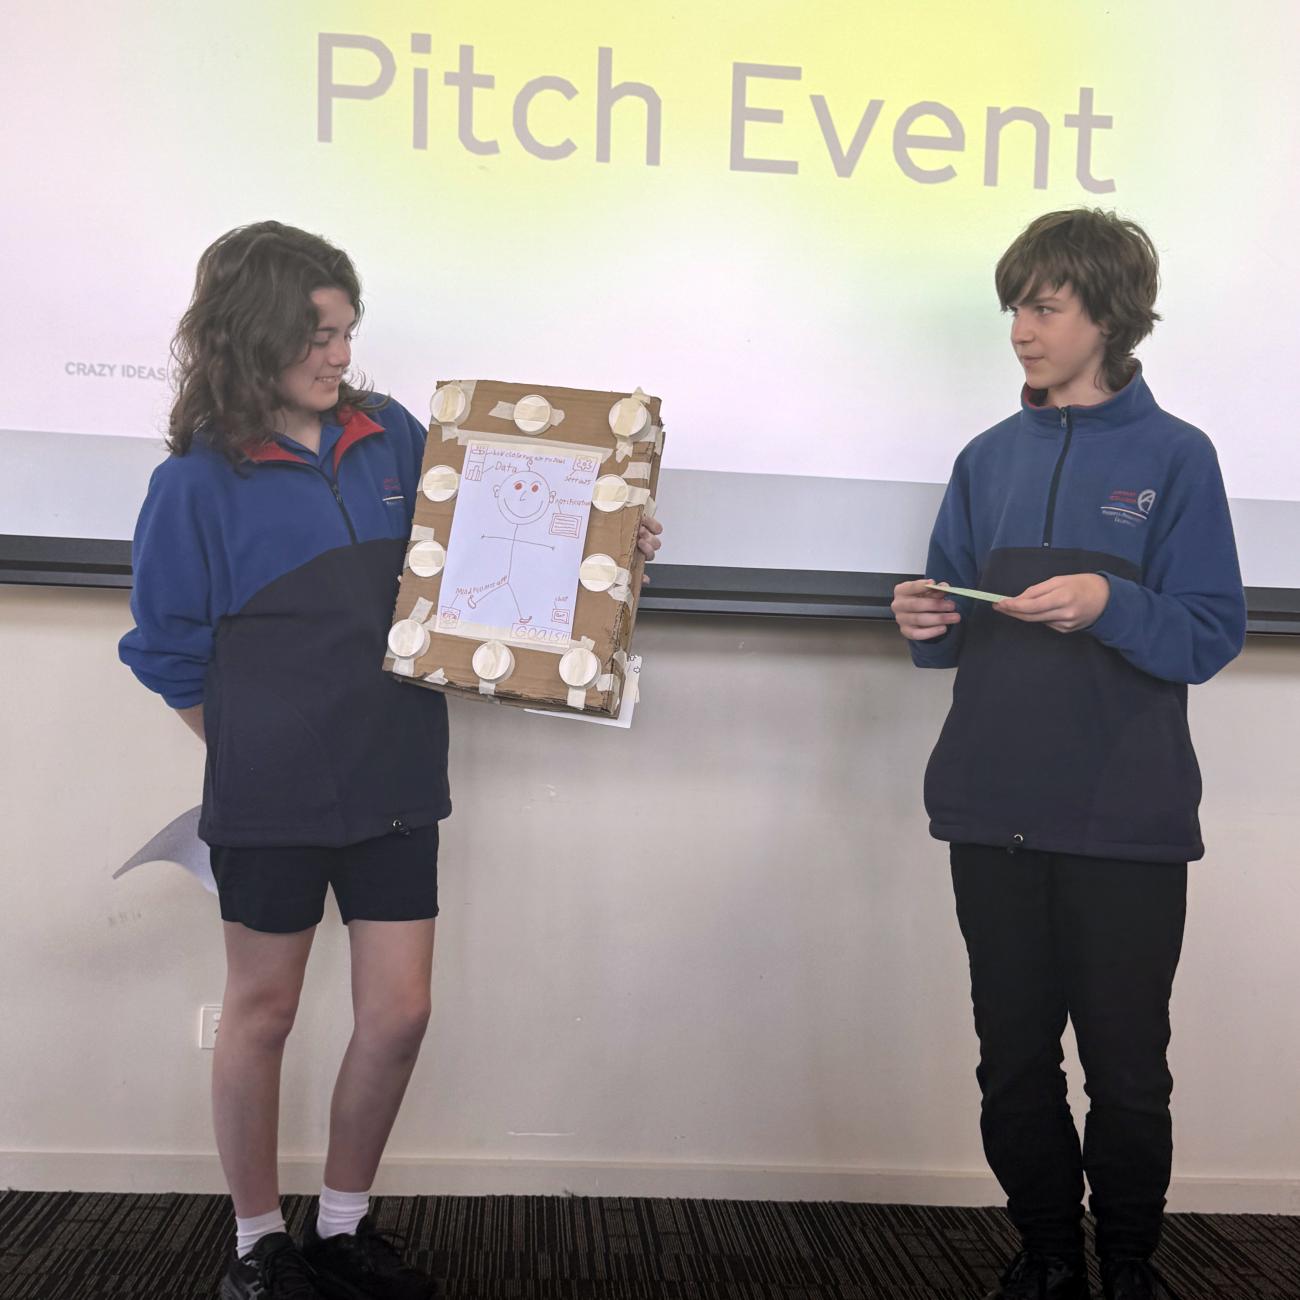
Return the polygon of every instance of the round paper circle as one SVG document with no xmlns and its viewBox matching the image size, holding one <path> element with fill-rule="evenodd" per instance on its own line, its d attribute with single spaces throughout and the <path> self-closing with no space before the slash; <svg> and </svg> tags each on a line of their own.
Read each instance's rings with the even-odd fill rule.
<svg viewBox="0 0 1300 1300">
<path fill-rule="evenodd" d="M 602 553 L 597 553 L 585 558 L 580 567 L 579 580 L 586 589 L 596 592 L 606 591 L 614 585 L 618 575 L 618 566 L 613 557 Z"/>
<path fill-rule="evenodd" d="M 597 480 L 593 488 L 593 507 L 605 512 L 613 512 L 623 507 L 628 501 L 630 490 L 628 483 L 621 477 L 616 475 L 605 475 Z"/>
<path fill-rule="evenodd" d="M 590 687 L 599 675 L 600 664 L 593 652 L 583 647 L 576 647 L 566 652 L 559 660 L 559 673 L 565 684 L 572 688 L 583 689 Z"/>
<path fill-rule="evenodd" d="M 455 424 L 465 413 L 465 409 L 469 404 L 469 400 L 465 395 L 465 390 L 458 384 L 444 384 L 429 401 L 429 413 L 440 424 Z"/>
<path fill-rule="evenodd" d="M 453 467 L 441 464 L 432 467 L 424 474 L 421 485 L 422 492 L 432 502 L 442 502 L 450 499 L 458 490 L 459 476 Z"/>
<path fill-rule="evenodd" d="M 472 667 L 477 676 L 482 680 L 495 683 L 506 679 L 514 670 L 514 658 L 509 648 L 499 641 L 493 640 L 479 645 L 472 656 Z"/>
<path fill-rule="evenodd" d="M 609 422 L 612 433 L 621 438 L 634 438 L 644 430 L 649 420 L 649 411 L 643 402 L 633 397 L 625 397 L 614 403 L 609 413 Z"/>
<path fill-rule="evenodd" d="M 427 540 L 416 543 L 408 554 L 408 563 L 410 568 L 417 576 L 426 578 L 436 576 L 446 564 L 446 552 L 442 545 L 435 541 Z"/>
<path fill-rule="evenodd" d="M 427 649 L 429 642 L 429 635 L 427 630 L 421 623 L 409 618 L 398 621 L 391 627 L 387 640 L 389 649 L 396 658 L 418 658 Z"/>
<path fill-rule="evenodd" d="M 536 434 L 549 427 L 552 411 L 551 404 L 541 395 L 529 395 L 519 400 L 515 405 L 513 418 L 516 425 L 523 433 Z"/>
</svg>

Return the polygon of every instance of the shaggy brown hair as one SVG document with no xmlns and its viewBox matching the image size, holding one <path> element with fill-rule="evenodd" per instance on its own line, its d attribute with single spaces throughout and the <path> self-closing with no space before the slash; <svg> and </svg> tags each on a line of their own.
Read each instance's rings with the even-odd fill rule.
<svg viewBox="0 0 1300 1300">
<path fill-rule="evenodd" d="M 319 319 L 310 295 L 319 288 L 337 288 L 346 293 L 360 321 L 362 310 L 360 282 L 348 255 L 316 235 L 271 220 L 229 230 L 206 249 L 199 260 L 193 296 L 172 343 L 176 396 L 170 413 L 167 444 L 174 455 L 185 455 L 199 434 L 236 464 L 272 436 L 281 399 L 276 387 L 285 368 L 305 358 Z M 345 381 L 340 384 L 337 409 L 376 405 L 374 395 Z"/>
<path fill-rule="evenodd" d="M 1106 339 L 1102 375 L 1108 389 L 1117 393 L 1132 377 L 1138 366 L 1132 350 L 1150 333 L 1159 317 L 1154 308 L 1158 288 L 1159 258 L 1151 239 L 1138 224 L 1099 209 L 1073 209 L 1046 214 L 1034 220 L 1002 255 L 994 275 L 1000 305 L 1005 311 L 1048 286 L 1054 291 L 1067 284 L 1074 290 L 1091 320 L 1100 327 Z"/>
</svg>

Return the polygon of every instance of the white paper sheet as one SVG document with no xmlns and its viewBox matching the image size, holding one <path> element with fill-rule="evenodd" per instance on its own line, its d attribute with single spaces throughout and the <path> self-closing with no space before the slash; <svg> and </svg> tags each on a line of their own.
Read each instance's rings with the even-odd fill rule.
<svg viewBox="0 0 1300 1300">
<path fill-rule="evenodd" d="M 217 893 L 216 884 L 210 866 L 209 847 L 198 838 L 197 831 L 201 808 L 194 807 L 181 814 L 159 832 L 112 875 L 115 880 L 141 864 L 159 861 L 175 863 L 188 872 L 211 893 Z"/>
<path fill-rule="evenodd" d="M 565 650 L 571 643 L 578 581 L 599 459 L 471 440 L 467 448 L 441 585 L 436 632 L 482 640 L 495 639 L 516 645 Z"/>
<path fill-rule="evenodd" d="M 552 718 L 564 718 L 628 730 L 632 725 L 634 710 L 639 698 L 639 686 L 642 660 L 640 656 L 629 656 L 627 673 L 618 716 L 614 719 L 583 712 L 561 711 L 526 708 L 525 712 Z"/>
</svg>

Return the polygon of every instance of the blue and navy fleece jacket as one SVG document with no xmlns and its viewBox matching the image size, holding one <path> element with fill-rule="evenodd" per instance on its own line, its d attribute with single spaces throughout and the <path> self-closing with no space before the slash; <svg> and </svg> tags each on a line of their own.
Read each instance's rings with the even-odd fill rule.
<svg viewBox="0 0 1300 1300">
<path fill-rule="evenodd" d="M 418 485 L 425 433 L 408 410 L 391 401 L 341 413 L 323 428 L 318 454 L 286 438 L 268 443 L 238 467 L 200 436 L 186 455 L 167 458 L 154 472 L 134 536 L 132 611 L 137 624 L 120 642 L 120 656 L 140 680 L 177 709 L 202 704 L 208 751 L 199 835 L 209 843 L 233 846 L 344 845 L 437 821 L 449 813 L 446 704 L 441 693 L 409 689 L 381 670 Z"/>
<path fill-rule="evenodd" d="M 1123 390 L 1096 407 L 1036 406 L 1026 390 L 1020 412 L 975 438 L 958 457 L 931 539 L 925 575 L 934 580 L 1011 596 L 1053 576 L 1096 571 L 1110 582 L 1109 603 L 1091 628 L 1067 635 L 997 613 L 983 603 L 955 597 L 962 620 L 936 641 L 910 643 L 917 666 L 957 669 L 951 709 L 926 771 L 925 798 L 933 835 L 939 839 L 1119 859 L 1184 862 L 1204 855 L 1197 814 L 1202 784 L 1186 721 L 1187 684 L 1206 681 L 1241 651 L 1245 632 L 1245 602 L 1226 495 L 1213 446 L 1202 432 L 1159 409 L 1140 371 Z"/>
</svg>

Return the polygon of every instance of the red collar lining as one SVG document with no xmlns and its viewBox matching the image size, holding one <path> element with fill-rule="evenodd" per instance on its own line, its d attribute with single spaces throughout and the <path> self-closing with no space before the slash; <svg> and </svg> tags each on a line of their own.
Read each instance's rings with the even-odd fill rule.
<svg viewBox="0 0 1300 1300">
<path fill-rule="evenodd" d="M 342 455 L 352 446 L 364 438 L 383 431 L 383 426 L 354 408 L 341 408 L 338 413 L 342 427 L 342 433 L 333 449 L 333 468 L 336 474 Z M 309 464 L 305 459 L 273 440 L 269 440 L 248 452 L 248 458 L 255 463 L 278 462 Z"/>
<path fill-rule="evenodd" d="M 334 448 L 333 455 L 333 466 L 336 476 L 342 455 L 353 445 L 364 438 L 383 431 L 383 426 L 371 419 L 359 410 L 344 407 L 339 413 L 343 423 L 343 431 Z"/>
</svg>

